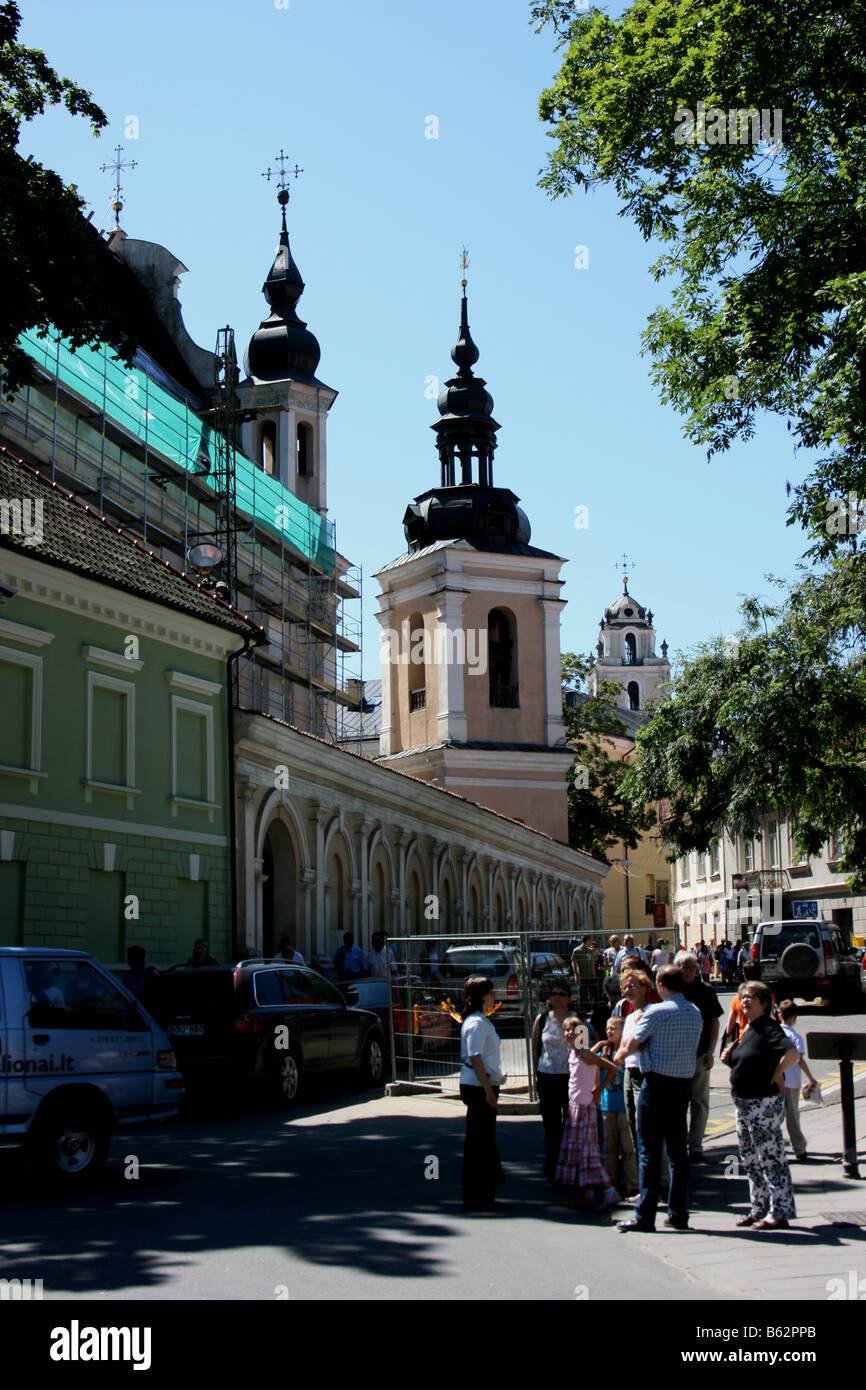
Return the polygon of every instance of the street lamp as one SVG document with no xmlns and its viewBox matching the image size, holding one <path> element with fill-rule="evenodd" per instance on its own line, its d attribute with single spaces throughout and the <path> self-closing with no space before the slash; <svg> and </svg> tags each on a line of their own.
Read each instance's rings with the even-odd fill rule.
<svg viewBox="0 0 866 1390">
<path fill-rule="evenodd" d="M 629 873 L 630 859 L 626 857 L 619 859 L 611 859 L 612 867 L 619 869 L 623 874 L 625 881 L 626 926 L 626 930 L 629 935 L 631 931 L 630 916 L 630 900 Z"/>
</svg>

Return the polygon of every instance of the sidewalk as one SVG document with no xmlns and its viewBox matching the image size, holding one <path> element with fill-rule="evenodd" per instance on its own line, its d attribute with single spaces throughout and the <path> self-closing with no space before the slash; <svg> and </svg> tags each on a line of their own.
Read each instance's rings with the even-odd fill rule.
<svg viewBox="0 0 866 1390">
<path fill-rule="evenodd" d="M 735 1228 L 735 1220 L 749 1210 L 747 1180 L 738 1175 L 738 1150 L 735 1128 L 727 1130 L 704 1143 L 708 1163 L 692 1168 L 691 1232 L 668 1231 L 661 1225 L 656 1235 L 628 1235 L 629 1244 L 639 1241 L 669 1267 L 717 1287 L 720 1296 L 826 1301 L 832 1292 L 837 1297 L 852 1297 L 851 1290 L 859 1287 L 859 1298 L 866 1298 L 866 1077 L 860 1077 L 855 1084 L 858 1155 L 862 1181 L 845 1178 L 842 1172 L 842 1115 L 838 1085 L 825 1094 L 825 1105 L 801 1110 L 802 1125 L 812 1162 L 791 1164 L 798 1215 L 790 1230 L 774 1233 Z"/>
</svg>

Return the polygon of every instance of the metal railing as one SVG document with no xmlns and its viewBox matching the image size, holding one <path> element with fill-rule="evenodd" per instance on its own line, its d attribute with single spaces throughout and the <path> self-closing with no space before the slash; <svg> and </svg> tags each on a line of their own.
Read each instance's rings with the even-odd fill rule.
<svg viewBox="0 0 866 1390">
<path fill-rule="evenodd" d="M 394 957 L 389 960 L 390 1052 L 393 1080 L 413 1083 L 439 1093 L 455 1095 L 459 1092 L 461 1000 L 466 979 L 473 975 L 485 975 L 493 980 L 497 1006 L 491 1017 L 502 1041 L 503 1091 L 537 1100 L 531 1053 L 531 1029 L 554 981 L 566 979 L 572 986 L 575 1011 L 586 1017 L 602 999 L 602 977 L 585 982 L 578 992 L 570 966 L 571 938 L 525 933 L 417 936 L 388 939 Z"/>
</svg>

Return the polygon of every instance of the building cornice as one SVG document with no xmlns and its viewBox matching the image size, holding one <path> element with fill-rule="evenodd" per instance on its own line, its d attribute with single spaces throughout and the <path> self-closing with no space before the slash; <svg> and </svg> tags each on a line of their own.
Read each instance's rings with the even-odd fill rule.
<svg viewBox="0 0 866 1390">
<path fill-rule="evenodd" d="M 61 568 L 4 548 L 0 553 L 0 579 L 17 587 L 16 598 L 41 603 L 53 608 L 82 613 L 101 623 L 222 661 L 242 647 L 241 637 L 148 599 L 140 598 Z"/>
</svg>

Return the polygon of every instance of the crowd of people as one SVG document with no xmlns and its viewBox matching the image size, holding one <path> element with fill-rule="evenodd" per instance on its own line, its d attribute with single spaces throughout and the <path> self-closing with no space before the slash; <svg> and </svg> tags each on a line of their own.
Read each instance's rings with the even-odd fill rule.
<svg viewBox="0 0 866 1390">
<path fill-rule="evenodd" d="M 722 1005 L 708 983 L 699 951 L 668 952 L 657 942 L 655 960 L 627 937 L 622 946 L 612 940 L 604 954 L 609 970 L 597 1003 L 582 954 L 573 960 L 574 987 L 566 977 L 556 978 L 531 1030 L 531 1052 L 544 1135 L 544 1187 L 565 1195 L 567 1205 L 580 1211 L 603 1211 L 632 1202 L 632 1214 L 618 1223 L 621 1232 L 654 1231 L 659 1204 L 667 1202 L 666 1225 L 681 1231 L 690 1227 L 690 1165 L 705 1161 L 703 1142 L 709 1108 L 709 1082 L 719 1040 L 721 1063 L 729 1068 L 741 1163 L 749 1184 L 750 1209 L 735 1224 L 760 1230 L 784 1229 L 796 1213 L 782 1124 L 786 1124 L 797 1161 L 808 1158 L 798 1115 L 803 1069 L 811 1087 L 818 1086 L 805 1061 L 803 1038 L 796 1032 L 797 1010 L 789 1000 L 778 1005 L 747 959 L 733 965 L 745 975 L 721 1031 Z M 495 1211 L 504 1175 L 496 1141 L 496 1120 L 502 1075 L 498 1033 L 487 1013 L 496 1000 L 491 980 L 477 975 L 466 982 L 462 1006 L 460 1094 L 467 1108 L 462 1197 L 466 1211 Z"/>
<path fill-rule="evenodd" d="M 633 934 L 627 934 L 622 938 L 612 934 L 605 949 L 600 948 L 596 939 L 590 935 L 579 938 L 571 954 L 571 967 L 580 1000 L 586 1007 L 596 1003 L 605 978 L 620 974 L 626 959 L 636 957 L 653 976 L 672 960 L 671 943 L 663 937 L 648 936 L 645 945 L 637 945 Z M 745 979 L 744 972 L 750 961 L 750 944 L 740 940 L 709 943 L 702 939 L 692 950 L 697 962 L 697 978 L 708 984 L 712 980 L 724 986 L 734 987 Z"/>
</svg>

